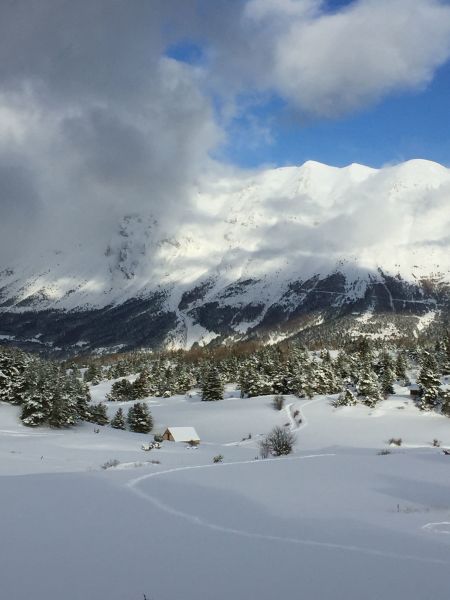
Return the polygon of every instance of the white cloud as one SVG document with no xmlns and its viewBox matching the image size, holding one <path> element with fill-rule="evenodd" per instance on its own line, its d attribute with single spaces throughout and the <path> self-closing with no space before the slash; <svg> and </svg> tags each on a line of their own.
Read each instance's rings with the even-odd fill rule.
<svg viewBox="0 0 450 600">
<path fill-rule="evenodd" d="M 333 116 L 363 107 L 392 92 L 402 90 L 419 89 L 430 82 L 436 69 L 450 57 L 450 7 L 434 0 L 362 0 L 353 4 L 347 9 L 335 14 L 324 14 L 314 19 L 294 18 L 286 31 L 274 37 L 274 58 L 271 76 L 273 84 L 280 92 L 307 112 L 324 116 Z"/>
<path fill-rule="evenodd" d="M 214 100 L 234 105 L 241 93 L 258 101 L 272 89 L 303 112 L 329 117 L 357 109 L 398 90 L 417 89 L 427 84 L 450 53 L 450 6 L 437 0 L 360 0 L 335 13 L 328 13 L 322 0 L 251 0 L 242 3 L 225 0 L 158 0 L 66 2 L 16 0 L 0 4 L 0 74 L 0 252 L 2 258 L 43 246 L 58 245 L 95 237 L 100 248 L 124 214 L 136 212 L 154 213 L 169 226 L 179 222 L 190 205 L 190 191 L 202 174 L 220 167 L 209 156 L 222 140 L 235 112 L 230 111 L 219 125 L 214 109 Z M 168 43 L 182 39 L 197 40 L 205 49 L 206 63 L 199 69 L 163 57 Z M 238 104 L 247 114 L 249 148 L 253 139 L 270 141 L 269 120 L 252 115 L 252 106 Z M 19 248 L 15 234 L 20 224 L 22 235 Z"/>
<path fill-rule="evenodd" d="M 199 71 L 163 56 L 165 45 L 161 27 L 168 13 L 163 3 L 136 2 L 132 11 L 127 3 L 117 2 L 111 7 L 100 0 L 75 5 L 42 0 L 39 4 L 7 3 L 0 6 L 0 53 L 11 58 L 0 65 L 0 252 L 3 262 L 18 254 L 39 253 L 41 248 L 74 247 L 95 239 L 100 253 L 124 215 L 132 213 L 153 214 L 169 228 L 179 220 L 188 206 L 190 189 L 210 163 L 209 153 L 218 143 L 222 134 L 215 121 L 210 100 L 201 90 Z M 13 232 L 22 230 L 20 241 Z"/>
</svg>

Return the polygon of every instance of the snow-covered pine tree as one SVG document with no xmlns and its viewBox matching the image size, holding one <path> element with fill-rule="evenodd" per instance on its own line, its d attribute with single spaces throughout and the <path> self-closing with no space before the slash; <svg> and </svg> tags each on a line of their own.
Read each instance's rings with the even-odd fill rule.
<svg viewBox="0 0 450 600">
<path fill-rule="evenodd" d="M 188 392 L 191 388 L 195 386 L 195 378 L 191 374 L 188 369 L 185 365 L 177 364 L 174 370 L 174 392 L 177 394 L 184 394 Z"/>
<path fill-rule="evenodd" d="M 61 428 L 68 427 L 76 423 L 78 416 L 75 399 L 69 394 L 67 389 L 64 385 L 62 378 L 57 378 L 55 382 L 55 386 L 52 397 L 47 421 L 50 426 L 56 428 Z"/>
<path fill-rule="evenodd" d="M 384 352 L 380 355 L 379 370 L 379 380 L 382 394 L 385 398 L 389 395 L 394 393 L 394 389 L 393 385 L 396 378 L 396 375 L 394 362 L 391 356 L 388 352 Z"/>
<path fill-rule="evenodd" d="M 442 390 L 440 395 L 441 403 L 441 410 L 442 414 L 448 417 L 450 417 L 450 391 L 446 390 Z"/>
<path fill-rule="evenodd" d="M 330 361 L 325 361 L 325 363 L 317 364 L 315 368 L 316 394 L 336 394 L 342 387 L 342 381 L 338 381 L 334 372 L 332 363 L 330 358 Z"/>
<path fill-rule="evenodd" d="M 131 385 L 131 390 L 132 398 L 137 400 L 144 398 L 148 396 L 152 393 L 152 388 L 150 382 L 150 372 L 146 369 L 141 372 L 137 378 Z"/>
<path fill-rule="evenodd" d="M 109 394 L 107 394 L 107 399 L 111 401 L 129 401 L 134 398 L 133 394 L 134 394 L 133 384 L 127 379 L 123 378 L 113 383 L 111 390 Z"/>
<path fill-rule="evenodd" d="M 374 353 L 373 344 L 368 337 L 364 337 L 359 339 L 358 346 L 358 351 L 360 359 L 364 364 L 372 366 L 374 362 Z"/>
<path fill-rule="evenodd" d="M 140 402 L 136 402 L 130 408 L 128 412 L 127 419 L 130 430 L 137 433 L 148 433 L 152 430 L 153 426 L 153 420 L 150 412 L 146 404 Z"/>
<path fill-rule="evenodd" d="M 307 397 L 312 398 L 317 392 L 318 385 L 316 377 L 316 363 L 313 361 L 303 364 L 302 379 L 301 388 L 298 395 Z"/>
<path fill-rule="evenodd" d="M 332 405 L 336 407 L 347 406 L 352 406 L 357 404 L 357 400 L 355 394 L 347 387 L 338 397 L 337 399 L 333 401 Z"/>
<path fill-rule="evenodd" d="M 84 374 L 84 381 L 92 384 L 93 385 L 98 385 L 102 378 L 102 368 L 95 363 L 90 363 Z"/>
<path fill-rule="evenodd" d="M 120 360 L 113 364 L 110 368 L 108 372 L 108 379 L 116 379 L 126 377 L 129 373 L 128 363 L 124 360 Z"/>
<path fill-rule="evenodd" d="M 0 351 L 0 401 L 8 402 L 14 404 L 21 404 L 23 400 L 27 364 L 31 359 L 22 351 L 14 349 L 2 348 Z"/>
<path fill-rule="evenodd" d="M 50 398 L 48 394 L 49 390 L 46 387 L 47 376 L 44 365 L 38 361 L 35 361 L 30 364 L 30 368 L 27 370 L 26 383 L 26 389 L 22 406 L 21 419 L 24 425 L 32 427 L 43 425 L 47 422 L 50 409 Z"/>
<path fill-rule="evenodd" d="M 209 370 L 205 377 L 203 384 L 202 391 L 202 401 L 213 401 L 222 400 L 224 395 L 224 387 L 222 382 L 220 376 L 219 372 L 217 368 L 213 366 Z"/>
<path fill-rule="evenodd" d="M 357 387 L 357 393 L 363 403 L 370 407 L 374 407 L 382 398 L 381 392 L 377 376 L 367 361 L 362 366 L 359 376 L 359 379 Z"/>
<path fill-rule="evenodd" d="M 99 403 L 95 404 L 91 404 L 89 407 L 89 414 L 86 420 L 93 423 L 100 425 L 107 425 L 109 421 L 107 413 L 107 406 L 103 403 Z"/>
<path fill-rule="evenodd" d="M 443 375 L 450 375 L 450 332 L 448 332 L 443 341 L 443 350 L 441 360 L 440 370 Z"/>
<path fill-rule="evenodd" d="M 76 375 L 72 370 L 66 377 L 64 386 L 67 395 L 71 397 L 76 404 L 77 420 L 83 421 L 88 420 L 89 414 L 89 407 L 90 397 L 89 386 L 80 379 Z"/>
<path fill-rule="evenodd" d="M 113 418 L 110 423 L 111 427 L 117 429 L 124 430 L 126 429 L 125 424 L 125 420 L 122 408 L 119 408 L 116 412 L 114 417 Z"/>
<path fill-rule="evenodd" d="M 406 356 L 404 352 L 400 351 L 397 355 L 395 363 L 395 375 L 398 380 L 407 381 L 407 372 L 406 374 L 407 367 L 407 361 Z"/>
<path fill-rule="evenodd" d="M 421 359 L 421 369 L 417 381 L 420 386 L 421 393 L 419 403 L 418 405 L 421 410 L 430 410 L 434 409 L 439 405 L 441 392 L 441 382 L 437 372 L 438 368 L 437 363 L 433 355 L 427 351 L 423 351 Z"/>
</svg>

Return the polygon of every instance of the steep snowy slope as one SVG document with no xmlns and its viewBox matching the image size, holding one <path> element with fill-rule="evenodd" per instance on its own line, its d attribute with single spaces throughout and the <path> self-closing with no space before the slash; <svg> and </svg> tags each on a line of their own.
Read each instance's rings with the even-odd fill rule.
<svg viewBox="0 0 450 600">
<path fill-rule="evenodd" d="M 431 310 L 438 314 L 447 313 L 450 276 L 450 169 L 428 161 L 416 160 L 378 170 L 354 164 L 340 169 L 309 161 L 300 167 L 287 167 L 201 182 L 191 193 L 191 205 L 175 228 L 168 228 L 151 214 L 125 214 L 106 238 L 74 229 L 63 236 L 50 236 L 47 244 L 21 254 L 0 267 L 0 335 L 31 341 L 65 348 L 75 344 L 91 348 L 100 347 L 171 344 L 182 347 L 219 336 L 235 336 L 287 332 L 355 312 L 423 315 Z"/>
</svg>

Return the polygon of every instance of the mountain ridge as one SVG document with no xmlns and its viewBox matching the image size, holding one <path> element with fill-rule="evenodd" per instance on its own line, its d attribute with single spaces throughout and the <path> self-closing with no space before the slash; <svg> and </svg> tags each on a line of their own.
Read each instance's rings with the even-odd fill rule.
<svg viewBox="0 0 450 600">
<path fill-rule="evenodd" d="M 188 347 L 194 343 L 259 336 L 269 339 L 288 323 L 299 319 L 328 321 L 356 312 L 422 315 L 425 309 L 447 314 L 450 277 L 449 230 L 450 170 L 440 164 L 419 159 L 378 169 L 355 164 L 340 168 L 309 161 L 298 167 L 284 167 L 201 181 L 189 192 L 190 206 L 168 228 L 149 212 L 124 214 L 113 231 L 102 232 L 92 240 L 79 231 L 68 231 L 64 247 L 47 246 L 0 266 L 0 336 L 34 339 L 39 335 L 54 347 L 85 349 L 165 345 Z M 115 333 L 105 336 L 86 323 L 101 314 Z M 53 318 L 64 333 L 58 335 L 43 315 Z M 137 321 L 140 334 L 129 336 Z"/>
</svg>

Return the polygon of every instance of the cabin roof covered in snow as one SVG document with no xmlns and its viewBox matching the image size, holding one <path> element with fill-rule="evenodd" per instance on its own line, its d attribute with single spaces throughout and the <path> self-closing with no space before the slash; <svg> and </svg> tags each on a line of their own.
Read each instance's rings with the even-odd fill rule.
<svg viewBox="0 0 450 600">
<path fill-rule="evenodd" d="M 167 429 L 170 433 L 175 441 L 201 441 L 196 431 L 193 427 L 168 427 Z"/>
</svg>

